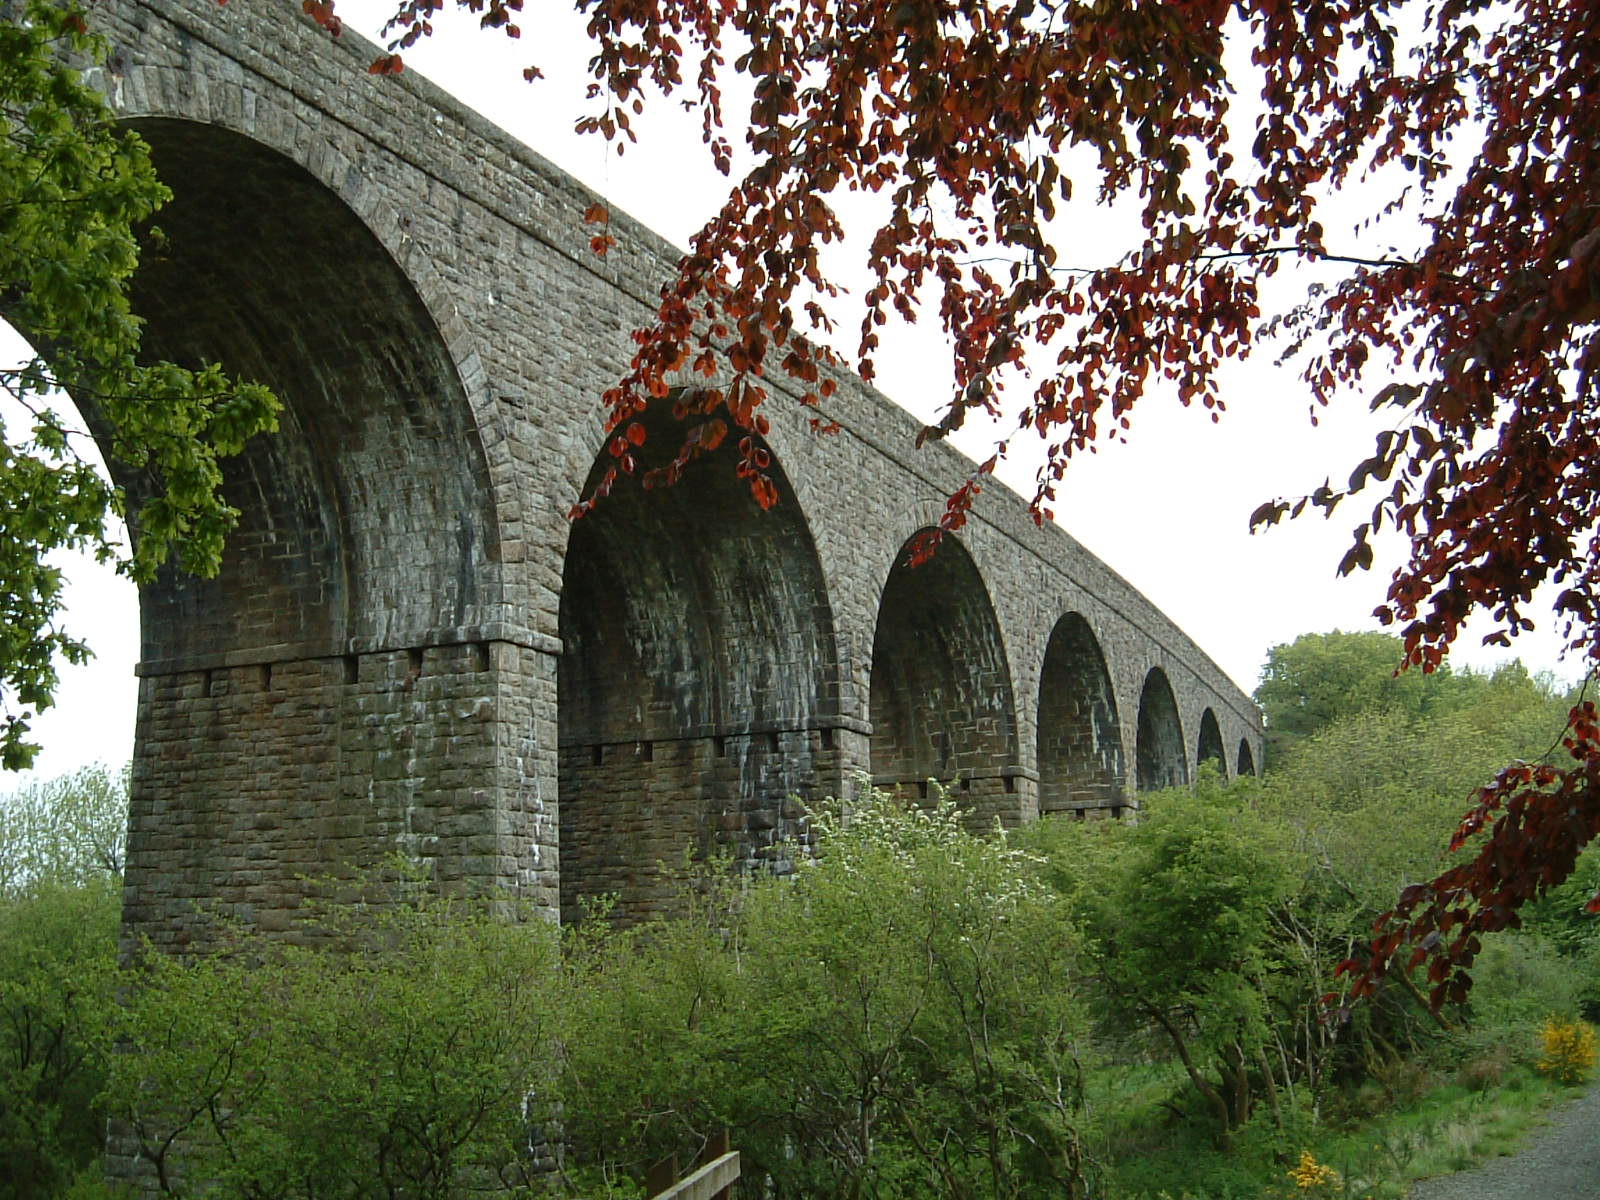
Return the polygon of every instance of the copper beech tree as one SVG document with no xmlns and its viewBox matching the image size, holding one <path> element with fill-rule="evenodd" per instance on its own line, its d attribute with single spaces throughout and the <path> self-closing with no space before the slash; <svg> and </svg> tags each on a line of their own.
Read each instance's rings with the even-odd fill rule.
<svg viewBox="0 0 1600 1200">
<path fill-rule="evenodd" d="M 788 376 L 812 405 L 830 394 L 833 368 L 847 362 L 869 380 L 885 320 L 936 313 L 950 347 L 951 394 L 925 439 L 946 436 L 976 409 L 1045 442 L 1032 512 L 1043 521 L 1074 454 L 1125 429 L 1136 402 L 1154 388 L 1220 413 L 1219 367 L 1271 335 L 1287 343 L 1316 404 L 1368 403 L 1389 420 L 1370 458 L 1305 497 L 1263 504 L 1254 526 L 1358 496 L 1371 507 L 1339 569 L 1372 566 L 1371 534 L 1394 526 L 1411 540 L 1377 617 L 1402 632 L 1409 668 L 1436 667 L 1471 613 L 1490 613 L 1499 645 L 1532 625 L 1525 611 L 1536 587 L 1551 582 L 1572 649 L 1600 662 L 1600 553 L 1595 526 L 1600 429 L 1594 381 L 1600 296 L 1600 7 L 1587 0 L 771 0 L 576 0 L 592 42 L 590 98 L 602 106 L 578 124 L 624 146 L 648 104 L 672 97 L 700 111 L 707 154 L 730 175 L 742 135 L 741 174 L 664 285 L 626 376 L 607 392 L 613 463 L 578 515 L 628 475 L 666 483 L 729 436 L 740 439 L 736 467 L 763 505 L 777 498 L 758 439 L 771 377 Z M 1481 933 L 1515 924 L 1521 902 L 1562 879 L 1600 826 L 1600 742 L 1593 705 L 1575 708 L 1559 765 L 1512 765 L 1478 794 L 1457 838 L 1477 856 L 1401 896 L 1353 984 L 1359 995 L 1391 967 L 1427 965 L 1434 1003 L 1463 996 Z M 883 219 L 861 239 L 870 280 L 858 333 L 836 329 L 838 283 L 824 267 L 823 249 L 846 235 L 835 203 L 848 192 L 876 193 Z M 522 0 L 407 0 L 396 9 L 375 73 L 394 72 L 446 3 L 472 10 L 487 30 L 518 37 Z M 1081 199 L 1139 214 L 1143 235 L 1116 261 L 1083 262 L 1068 206 Z M 1323 227 L 1330 197 L 1347 207 L 1375 194 L 1373 220 L 1399 209 L 1416 218 L 1414 245 L 1381 249 Z M 685 436 L 663 466 L 643 468 L 641 412 L 671 392 Z M 1295 306 L 1268 312 L 1263 285 L 1288 264 L 1306 262 L 1327 278 Z M 1006 442 L 949 498 L 938 533 L 960 529 Z M 727 116 L 723 87 L 739 75 L 749 111 Z M 306 11 L 336 33 L 333 0 L 306 0 Z M 595 250 L 611 244 L 598 207 Z"/>
</svg>

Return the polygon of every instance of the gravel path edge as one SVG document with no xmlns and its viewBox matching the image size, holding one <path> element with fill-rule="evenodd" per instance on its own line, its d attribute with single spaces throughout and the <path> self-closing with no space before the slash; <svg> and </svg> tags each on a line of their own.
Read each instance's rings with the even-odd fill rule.
<svg viewBox="0 0 1600 1200">
<path fill-rule="evenodd" d="M 1527 1145 L 1513 1154 L 1496 1158 L 1473 1170 L 1428 1179 L 1415 1184 L 1409 1194 L 1410 1200 L 1596 1200 L 1600 1195 L 1600 1083 L 1571 1099 L 1560 1101 L 1549 1110 L 1546 1125 L 1535 1132 Z"/>
</svg>

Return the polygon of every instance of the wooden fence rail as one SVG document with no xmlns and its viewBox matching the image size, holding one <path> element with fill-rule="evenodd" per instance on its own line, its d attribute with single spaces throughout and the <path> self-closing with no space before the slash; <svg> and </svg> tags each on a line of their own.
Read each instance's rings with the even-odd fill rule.
<svg viewBox="0 0 1600 1200">
<path fill-rule="evenodd" d="M 675 1156 L 657 1164 L 649 1173 L 646 1186 L 651 1190 L 651 1200 L 731 1200 L 732 1186 L 740 1176 L 739 1152 L 730 1150 L 728 1134 L 724 1131 L 712 1137 L 703 1157 L 705 1161 L 687 1176 L 675 1182 L 679 1170 Z"/>
</svg>

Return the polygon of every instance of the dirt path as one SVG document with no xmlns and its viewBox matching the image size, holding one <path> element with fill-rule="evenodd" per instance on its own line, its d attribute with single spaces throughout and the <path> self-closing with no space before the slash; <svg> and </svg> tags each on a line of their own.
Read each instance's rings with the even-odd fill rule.
<svg viewBox="0 0 1600 1200">
<path fill-rule="evenodd" d="M 1600 1085 L 1551 1110 L 1549 1121 L 1520 1152 L 1496 1159 L 1475 1170 L 1436 1178 L 1414 1185 L 1410 1200 L 1595 1200 L 1600 1197 Z"/>
</svg>

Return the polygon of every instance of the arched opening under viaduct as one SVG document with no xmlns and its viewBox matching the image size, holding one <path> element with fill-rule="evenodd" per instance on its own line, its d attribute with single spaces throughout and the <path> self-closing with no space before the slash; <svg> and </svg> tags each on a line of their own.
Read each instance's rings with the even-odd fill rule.
<svg viewBox="0 0 1600 1200">
<path fill-rule="evenodd" d="M 279 433 L 258 438 L 224 466 L 226 499 L 241 513 L 217 577 L 206 581 L 170 569 L 141 593 L 141 683 L 132 779 L 127 915 L 131 928 L 161 937 L 190 920 L 197 901 L 213 902 L 265 925 L 286 921 L 301 877 L 316 877 L 402 849 L 448 880 L 482 874 L 467 859 L 467 840 L 491 827 L 483 791 L 443 780 L 446 765 L 462 779 L 487 762 L 492 742 L 459 715 L 463 695 L 488 695 L 489 648 L 463 637 L 495 601 L 496 523 L 483 454 L 470 405 L 440 330 L 406 274 L 356 214 L 306 169 L 268 147 L 216 126 L 166 118 L 131 122 L 150 144 L 158 173 L 175 196 L 158 217 L 165 241 L 147 251 L 132 285 L 133 309 L 145 318 L 144 354 L 192 367 L 219 360 L 233 375 L 271 385 L 283 402 Z M 142 480 L 112 461 L 112 471 L 137 503 Z"/>
<path fill-rule="evenodd" d="M 1041 676 L 1037 730 L 1040 814 L 1118 808 L 1123 804 L 1126 775 L 1123 747 L 1111 679 L 1097 640 L 1083 615 L 1070 612 L 1056 623 L 1046 649 Z"/>
<path fill-rule="evenodd" d="M 914 567 L 907 562 L 907 544 L 898 555 L 881 596 L 874 641 L 869 702 L 872 727 L 871 770 L 875 785 L 923 796 L 930 778 L 943 783 L 985 828 L 997 815 L 1009 825 L 1021 821 L 1015 708 L 1010 673 L 995 613 L 976 565 L 959 541 L 948 534 L 931 560 Z"/>
<path fill-rule="evenodd" d="M 1196 762 L 1200 764 L 1211 763 L 1222 777 L 1226 780 L 1228 772 L 1224 746 L 1217 719 L 1213 709 L 1207 707 L 1202 714 L 1197 747 Z"/>
<path fill-rule="evenodd" d="M 1255 775 L 1256 771 L 1253 754 L 1248 739 L 1241 738 L 1236 758 L 1237 769 L 1236 776 L 1241 778 Z"/>
<path fill-rule="evenodd" d="M 672 906 L 674 885 L 658 864 L 678 865 L 686 852 L 730 851 L 739 866 L 784 866 L 775 857 L 781 845 L 803 834 L 793 796 L 811 799 L 839 792 L 838 675 L 833 622 L 819 561 L 799 504 L 778 463 L 770 469 L 781 495 L 776 507 L 762 512 L 735 471 L 732 437 L 673 486 L 646 491 L 626 481 L 572 527 L 565 559 L 559 621 L 563 648 L 558 668 L 561 892 L 563 921 L 580 920 L 586 900 L 616 894 L 620 918 L 634 920 Z M 647 416 L 643 468 L 677 450 L 685 431 L 662 411 Z M 602 450 L 590 486 L 611 460 Z"/>
<path fill-rule="evenodd" d="M 1137 787 L 1140 793 L 1184 785 L 1189 781 L 1182 730 L 1173 690 L 1163 670 L 1157 666 L 1149 671 L 1142 689 L 1139 703 L 1136 752 Z"/>
</svg>

